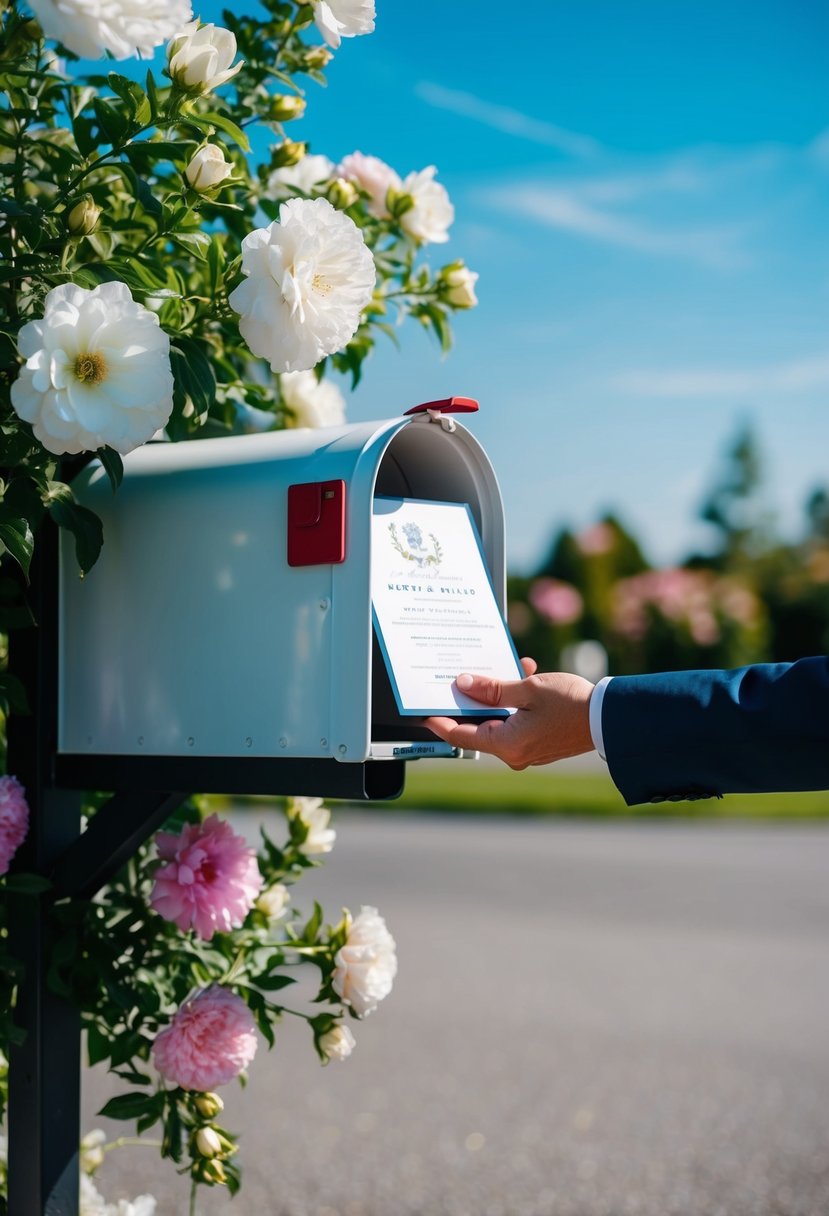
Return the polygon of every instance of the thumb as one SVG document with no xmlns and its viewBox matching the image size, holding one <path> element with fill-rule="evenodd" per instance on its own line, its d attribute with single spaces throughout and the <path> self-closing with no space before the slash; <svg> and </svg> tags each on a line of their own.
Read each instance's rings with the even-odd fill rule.
<svg viewBox="0 0 829 1216">
<path fill-rule="evenodd" d="M 517 708 L 524 706 L 526 690 L 523 681 L 503 681 L 489 677 L 463 673 L 456 678 L 455 685 L 458 690 L 473 699 L 487 705 Z"/>
</svg>

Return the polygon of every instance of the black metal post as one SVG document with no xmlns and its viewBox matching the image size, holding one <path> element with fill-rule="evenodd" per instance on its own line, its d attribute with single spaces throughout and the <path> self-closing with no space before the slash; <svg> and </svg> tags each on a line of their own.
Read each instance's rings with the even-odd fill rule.
<svg viewBox="0 0 829 1216">
<path fill-rule="evenodd" d="M 80 1100 L 80 1012 L 49 989 L 47 979 L 50 954 L 49 892 L 38 895 L 12 895 L 9 908 L 10 949 L 25 969 L 18 996 L 15 1022 L 26 1031 L 24 1041 L 10 1050 L 9 1099 L 9 1211 L 12 1216 L 77 1216 Z M 26 688 L 32 715 L 12 717 L 9 724 L 9 769 L 24 785 L 31 812 L 29 834 L 16 859 L 15 868 L 44 874 L 80 831 L 80 794 L 54 789 L 52 771 L 57 739 L 58 563 L 58 531 L 48 520 L 40 531 L 27 596 L 37 627 L 15 633 L 11 641 L 11 666 Z"/>
</svg>

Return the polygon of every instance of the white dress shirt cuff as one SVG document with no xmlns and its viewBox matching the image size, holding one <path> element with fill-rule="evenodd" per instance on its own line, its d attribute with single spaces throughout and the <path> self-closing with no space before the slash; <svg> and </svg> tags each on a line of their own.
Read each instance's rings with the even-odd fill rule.
<svg viewBox="0 0 829 1216">
<path fill-rule="evenodd" d="M 589 704 L 589 726 L 594 746 L 602 760 L 606 760 L 602 727 L 602 707 L 605 691 L 612 677 L 607 675 L 595 685 Z"/>
</svg>

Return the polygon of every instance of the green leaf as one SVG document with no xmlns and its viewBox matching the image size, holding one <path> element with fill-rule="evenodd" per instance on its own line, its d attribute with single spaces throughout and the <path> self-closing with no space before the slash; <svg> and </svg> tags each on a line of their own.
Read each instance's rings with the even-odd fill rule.
<svg viewBox="0 0 829 1216">
<path fill-rule="evenodd" d="M 159 103 L 158 90 L 152 72 L 148 70 L 146 81 L 146 90 L 151 112 L 151 118 L 152 122 L 156 122 L 159 111 Z"/>
<path fill-rule="evenodd" d="M 49 503 L 49 513 L 58 525 L 72 533 L 75 539 L 76 555 L 82 576 L 89 572 L 96 562 L 103 544 L 103 532 L 101 520 L 89 509 L 64 498 L 58 498 Z"/>
<path fill-rule="evenodd" d="M 199 419 L 203 420 L 215 400 L 216 384 L 213 368 L 202 348 L 193 340 L 179 335 L 171 346 L 171 364 L 176 385 L 192 402 Z"/>
<path fill-rule="evenodd" d="M 214 111 L 201 112 L 197 117 L 199 123 L 206 121 L 227 134 L 245 152 L 250 151 L 250 143 L 247 136 L 233 121 L 222 114 Z"/>
<path fill-rule="evenodd" d="M 97 454 L 109 478 L 113 492 L 117 491 L 123 479 L 123 462 L 120 454 L 112 448 L 105 446 L 97 450 Z"/>
<path fill-rule="evenodd" d="M 27 577 L 34 548 L 34 537 L 27 519 L 11 519 L 0 520 L 0 540 L 14 560 L 18 563 Z"/>
<path fill-rule="evenodd" d="M 6 712 L 10 710 L 23 714 L 28 714 L 30 710 L 24 686 L 16 677 L 4 672 L 0 677 L 0 705 Z"/>
<path fill-rule="evenodd" d="M 93 107 L 100 127 L 105 137 L 113 146 L 119 143 L 126 134 L 131 124 L 125 116 L 104 100 L 97 97 L 93 99 Z"/>
<path fill-rule="evenodd" d="M 213 234 L 207 253 L 207 259 L 211 293 L 214 297 L 220 290 L 222 285 L 225 256 L 223 245 L 218 235 Z"/>
<path fill-rule="evenodd" d="M 151 120 L 151 108 L 149 100 L 141 87 L 135 82 L 112 71 L 108 76 L 108 82 L 113 91 L 126 103 L 131 118 L 140 125 L 145 125 Z"/>
<path fill-rule="evenodd" d="M 155 1095 L 146 1094 L 139 1091 L 134 1091 L 111 1098 L 97 1113 L 101 1116 L 121 1120 L 133 1119 L 153 1113 L 157 1105 Z"/>
<path fill-rule="evenodd" d="M 184 247 L 186 250 L 194 252 L 201 259 L 205 259 L 208 254 L 210 246 L 210 238 L 208 234 L 203 232 L 177 232 L 171 234 L 171 239 L 176 243 Z"/>
<path fill-rule="evenodd" d="M 323 910 L 319 902 L 315 901 L 313 914 L 305 926 L 302 935 L 303 940 L 310 945 L 315 943 L 323 920 Z"/>
<path fill-rule="evenodd" d="M 94 1023 L 87 1026 L 87 1050 L 89 1066 L 93 1066 L 110 1056 L 110 1040 Z"/>
<path fill-rule="evenodd" d="M 274 975 L 272 976 L 264 975 L 252 979 L 252 982 L 259 988 L 265 991 L 276 991 L 286 987 L 297 982 L 294 977 L 286 975 Z"/>
</svg>

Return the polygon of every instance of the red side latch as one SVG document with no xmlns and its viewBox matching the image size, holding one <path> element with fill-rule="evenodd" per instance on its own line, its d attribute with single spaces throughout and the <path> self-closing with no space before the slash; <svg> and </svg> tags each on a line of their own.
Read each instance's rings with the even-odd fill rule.
<svg viewBox="0 0 829 1216">
<path fill-rule="evenodd" d="M 288 519 L 287 556 L 289 566 L 296 567 L 312 565 L 342 563 L 345 558 L 345 483 L 342 479 L 332 481 L 295 484 L 288 487 Z"/>
<path fill-rule="evenodd" d="M 479 411 L 479 404 L 475 399 L 459 396 L 454 396 L 449 398 L 427 402 L 415 406 L 404 412 L 407 416 L 422 413 L 434 412 L 443 414 L 448 413 L 470 413 Z"/>
</svg>

